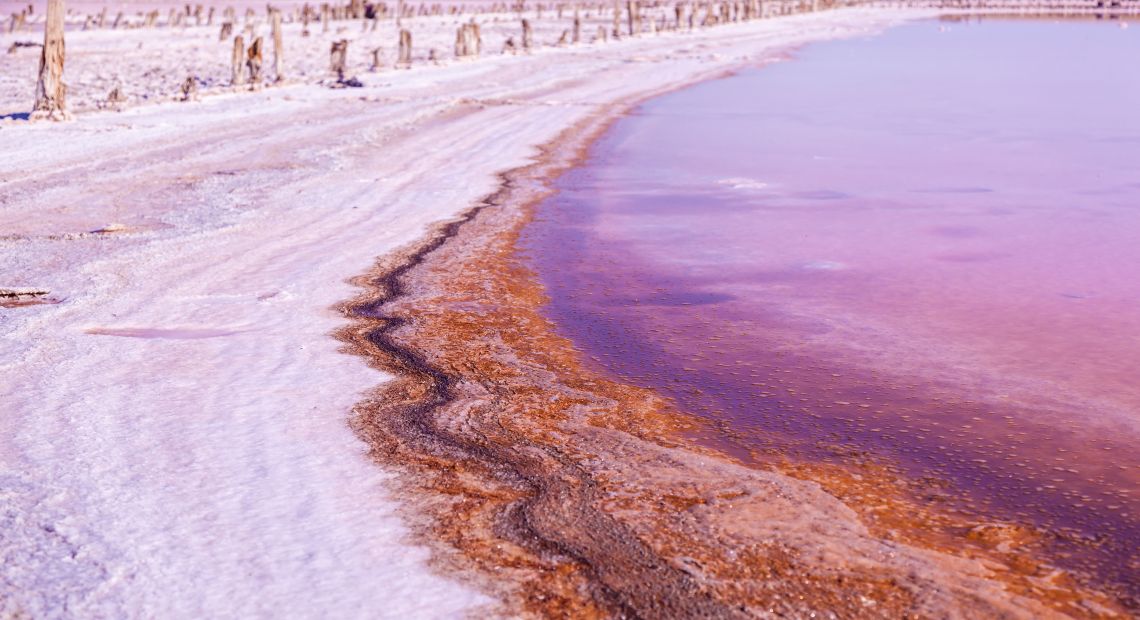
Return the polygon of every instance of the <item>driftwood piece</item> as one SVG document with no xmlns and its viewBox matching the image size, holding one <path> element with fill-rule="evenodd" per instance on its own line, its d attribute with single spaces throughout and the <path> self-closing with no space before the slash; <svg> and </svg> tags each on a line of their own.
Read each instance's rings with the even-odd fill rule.
<svg viewBox="0 0 1140 620">
<path fill-rule="evenodd" d="M 62 0 L 48 0 L 45 27 L 44 44 L 41 54 L 34 106 L 30 118 L 34 120 L 39 119 L 62 120 L 70 118 L 66 108 L 66 87 L 63 81 L 64 62 L 65 58 L 64 27 L 65 9 Z"/>
<path fill-rule="evenodd" d="M 244 84 L 244 74 L 243 65 L 245 58 L 244 38 L 239 35 L 234 38 L 232 57 L 232 65 L 231 84 L 236 87 Z"/>
<path fill-rule="evenodd" d="M 42 48 L 43 44 L 38 42 L 28 41 L 15 41 L 8 47 L 8 54 L 15 54 L 20 48 Z"/>
</svg>

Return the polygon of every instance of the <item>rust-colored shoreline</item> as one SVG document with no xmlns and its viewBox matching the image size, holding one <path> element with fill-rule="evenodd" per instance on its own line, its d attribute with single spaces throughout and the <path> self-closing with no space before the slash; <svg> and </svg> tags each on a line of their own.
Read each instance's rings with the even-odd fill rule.
<svg viewBox="0 0 1140 620">
<path fill-rule="evenodd" d="M 625 101 L 571 128 L 544 147 L 533 164 L 500 175 L 500 189 L 455 220 L 438 225 L 418 244 L 383 258 L 372 272 L 353 280 L 365 292 L 340 308 L 352 322 L 336 334 L 350 351 L 394 377 L 356 406 L 351 424 L 377 462 L 395 471 L 417 539 L 432 548 L 434 560 L 447 573 L 463 577 L 500 600 L 500 613 L 526 616 L 665 617 L 838 614 L 887 616 L 978 615 L 1005 617 L 1096 616 L 1119 608 L 1108 598 L 1064 580 L 1042 589 L 1034 580 L 1039 565 L 1022 554 L 1008 552 L 1010 537 L 1000 527 L 991 544 L 957 551 L 943 537 L 947 527 L 926 541 L 920 532 L 935 520 L 892 487 L 887 518 L 864 526 L 862 505 L 836 500 L 873 495 L 881 481 L 837 469 L 792 468 L 797 476 L 819 480 L 823 485 L 752 468 L 683 438 L 708 422 L 676 410 L 652 392 L 610 380 L 587 369 L 570 343 L 542 316 L 543 290 L 517 258 L 515 243 L 535 204 L 549 193 L 545 182 L 580 161 L 591 142 L 637 101 Z"/>
</svg>

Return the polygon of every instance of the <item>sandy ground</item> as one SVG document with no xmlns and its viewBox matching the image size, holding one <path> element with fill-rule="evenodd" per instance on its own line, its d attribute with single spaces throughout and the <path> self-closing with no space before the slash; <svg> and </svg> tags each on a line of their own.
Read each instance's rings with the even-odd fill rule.
<svg viewBox="0 0 1140 620">
<path fill-rule="evenodd" d="M 376 257 L 413 242 L 433 223 L 456 215 L 496 188 L 496 172 L 526 164 L 539 146 L 587 115 L 605 113 L 608 104 L 709 77 L 729 68 L 761 60 L 805 41 L 870 32 L 925 13 L 849 9 L 585 46 L 362 75 L 365 88 L 337 90 L 304 84 L 84 115 L 65 124 L 0 123 L 0 286 L 43 291 L 0 308 L 0 383 L 5 431 L 0 440 L 0 615 L 51 617 L 454 617 L 493 603 L 470 585 L 430 571 L 428 551 L 408 542 L 400 504 L 345 423 L 351 406 L 384 378 L 355 357 L 341 354 L 330 333 L 346 322 L 332 307 L 356 293 L 346 280 L 369 269 Z M 112 53 L 131 74 L 169 56 L 213 57 L 204 28 L 198 44 L 158 31 L 76 33 L 70 42 L 76 101 L 89 103 L 99 90 L 82 78 Z M 9 56 L 0 69 L 0 110 L 19 111 L 27 80 Z M 295 55 L 297 66 L 321 67 L 324 59 Z M 450 24 L 436 35 L 442 43 L 454 35 Z"/>
</svg>

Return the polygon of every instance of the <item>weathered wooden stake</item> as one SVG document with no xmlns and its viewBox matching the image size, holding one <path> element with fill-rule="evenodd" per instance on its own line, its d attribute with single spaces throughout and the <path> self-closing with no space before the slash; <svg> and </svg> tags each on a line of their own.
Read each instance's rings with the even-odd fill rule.
<svg viewBox="0 0 1140 620">
<path fill-rule="evenodd" d="M 45 27 L 44 45 L 41 54 L 34 106 L 30 118 L 34 119 L 67 120 L 70 116 L 66 109 L 66 87 L 62 81 L 65 57 L 64 26 L 65 8 L 62 0 L 48 0 Z"/>
<path fill-rule="evenodd" d="M 412 60 L 412 39 L 410 31 L 401 28 L 399 35 L 398 64 L 406 68 L 410 67 Z"/>
<path fill-rule="evenodd" d="M 219 41 L 220 42 L 227 40 L 232 36 L 233 32 L 233 22 L 225 21 L 220 28 Z"/>
<path fill-rule="evenodd" d="M 532 37 L 533 35 L 531 25 L 527 19 L 522 19 L 521 26 L 522 24 L 522 35 L 521 42 L 523 50 L 528 51 L 532 48 Z"/>
<path fill-rule="evenodd" d="M 284 73 L 283 42 L 281 22 L 282 19 L 280 10 L 274 9 L 271 14 L 272 34 L 274 49 L 274 73 L 276 82 L 282 82 L 285 78 Z"/>
<path fill-rule="evenodd" d="M 255 87 L 261 83 L 262 79 L 263 53 L 263 41 L 262 37 L 258 36 L 253 41 L 248 50 L 246 64 L 249 71 L 249 81 L 252 87 Z"/>
<path fill-rule="evenodd" d="M 232 68 L 231 83 L 234 87 L 241 86 L 244 82 L 244 76 L 243 65 L 245 57 L 244 39 L 240 34 L 234 38 L 232 57 Z"/>
<path fill-rule="evenodd" d="M 182 96 L 181 101 L 186 102 L 197 100 L 198 96 L 198 91 L 197 80 L 195 76 L 188 76 L 181 86 L 181 90 Z"/>
<path fill-rule="evenodd" d="M 481 39 L 479 27 L 476 23 L 472 22 L 463 25 L 456 31 L 455 56 L 459 58 L 471 56 L 478 56 L 481 50 Z"/>
<path fill-rule="evenodd" d="M 580 43 L 581 21 L 576 9 L 575 16 L 573 22 L 572 39 L 572 43 L 576 45 Z"/>
<path fill-rule="evenodd" d="M 330 69 L 337 77 L 338 82 L 343 82 L 345 78 L 346 65 L 347 61 L 347 53 L 348 41 L 344 39 L 331 43 L 330 52 Z"/>
</svg>

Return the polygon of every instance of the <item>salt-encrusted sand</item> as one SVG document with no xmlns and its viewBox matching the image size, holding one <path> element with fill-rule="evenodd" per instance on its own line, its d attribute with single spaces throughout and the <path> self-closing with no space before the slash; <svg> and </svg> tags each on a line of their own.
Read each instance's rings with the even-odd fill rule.
<svg viewBox="0 0 1140 620">
<path fill-rule="evenodd" d="M 358 293 L 346 280 L 369 270 L 376 258 L 417 241 L 431 225 L 466 210 L 497 188 L 497 173 L 526 164 L 541 146 L 575 123 L 625 102 L 765 59 L 803 41 L 868 33 L 926 13 L 849 9 L 608 43 L 556 49 L 377 73 L 359 72 L 364 88 L 334 90 L 307 83 L 205 97 L 199 102 L 140 105 L 121 112 L 91 112 L 64 124 L 0 123 L 0 285 L 29 303 L 0 309 L 4 435 L 0 436 L 0 608 L 6 615 L 97 617 L 431 617 L 484 612 L 496 602 L 468 581 L 429 570 L 429 553 L 409 540 L 400 501 L 347 425 L 350 409 L 383 378 L 357 358 L 340 354 L 331 333 L 347 323 L 333 307 Z M 166 31 L 136 31 L 122 37 L 104 32 L 68 33 L 69 67 L 76 109 L 93 108 L 106 83 L 82 77 L 107 66 L 139 69 L 147 64 L 128 46 L 111 53 L 85 54 L 138 37 L 143 50 L 177 45 Z M 31 61 L 24 50 L 3 60 L 2 110 L 11 113 L 29 110 Z M 326 63 L 326 39 L 310 53 L 290 52 L 297 65 Z M 453 24 L 437 29 L 438 47 L 451 43 Z M 156 76 L 155 94 L 185 76 Z M 215 57 L 213 49 L 188 52 L 193 58 Z"/>
</svg>

